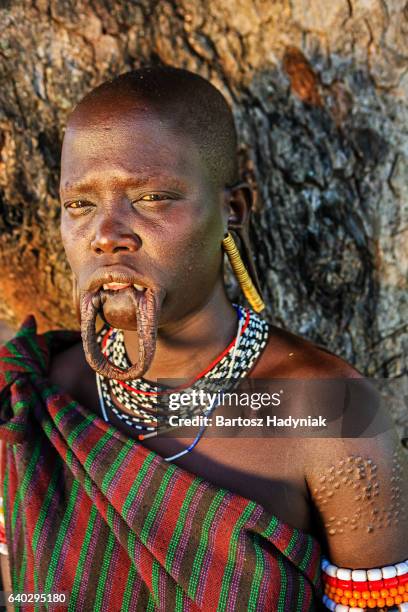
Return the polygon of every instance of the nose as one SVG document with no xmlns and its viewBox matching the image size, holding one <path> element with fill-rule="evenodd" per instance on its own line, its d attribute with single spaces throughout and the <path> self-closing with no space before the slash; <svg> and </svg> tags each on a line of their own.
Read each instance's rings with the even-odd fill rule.
<svg viewBox="0 0 408 612">
<path fill-rule="evenodd" d="M 141 241 L 138 235 L 133 232 L 130 228 L 117 220 L 111 218 L 101 220 L 97 228 L 94 236 L 91 242 L 91 247 L 94 252 L 98 254 L 115 253 L 123 251 L 130 252 L 134 252 L 139 249 L 141 245 Z"/>
</svg>

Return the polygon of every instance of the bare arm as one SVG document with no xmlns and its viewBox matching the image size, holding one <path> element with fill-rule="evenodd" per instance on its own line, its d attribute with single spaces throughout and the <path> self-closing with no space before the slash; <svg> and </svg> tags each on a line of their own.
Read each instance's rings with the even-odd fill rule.
<svg viewBox="0 0 408 612">
<path fill-rule="evenodd" d="M 307 480 L 320 525 L 322 542 L 327 556 L 331 562 L 340 567 L 351 568 L 375 568 L 408 560 L 408 461 L 394 428 L 373 438 L 319 440 L 318 445 L 308 471 Z"/>
</svg>

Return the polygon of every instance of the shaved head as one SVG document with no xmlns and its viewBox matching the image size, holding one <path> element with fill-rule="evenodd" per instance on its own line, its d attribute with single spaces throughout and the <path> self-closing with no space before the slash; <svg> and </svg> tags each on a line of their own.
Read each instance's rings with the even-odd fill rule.
<svg viewBox="0 0 408 612">
<path fill-rule="evenodd" d="M 208 81 L 198 75 L 183 69 L 165 66 L 143 68 L 126 73 L 102 84 L 90 92 L 77 106 L 69 118 L 68 127 L 86 121 L 102 121 L 107 110 L 124 116 L 128 113 L 153 113 L 159 120 L 163 120 L 177 131 L 181 132 L 193 141 L 208 171 L 209 178 L 218 188 L 231 185 L 239 180 L 237 157 L 237 139 L 232 112 L 223 95 Z"/>
</svg>

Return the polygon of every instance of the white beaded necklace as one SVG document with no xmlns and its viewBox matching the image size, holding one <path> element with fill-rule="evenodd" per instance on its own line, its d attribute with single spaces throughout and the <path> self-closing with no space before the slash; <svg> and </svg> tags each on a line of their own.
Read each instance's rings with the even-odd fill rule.
<svg viewBox="0 0 408 612">
<path fill-rule="evenodd" d="M 193 390 L 218 391 L 220 402 L 214 404 L 210 410 L 205 411 L 199 406 L 182 406 L 176 414 L 180 417 L 191 417 L 199 414 L 208 417 L 218 406 L 222 400 L 221 385 L 232 390 L 249 371 L 267 342 L 269 327 L 268 323 L 250 309 L 244 309 L 241 305 L 233 304 L 239 316 L 239 320 L 236 338 L 212 366 L 205 370 L 203 375 L 196 378 L 188 388 L 182 387 L 183 393 L 189 393 Z M 167 394 L 174 393 L 175 389 L 152 383 L 142 378 L 132 380 L 125 383 L 110 379 L 106 379 L 97 374 L 96 378 L 101 409 L 105 421 L 109 422 L 106 410 L 106 406 L 119 418 L 137 431 L 141 440 L 171 429 L 168 425 L 169 412 Z M 107 355 L 118 367 L 127 368 L 130 364 L 126 354 L 122 330 L 112 330 L 107 326 L 99 332 L 98 339 Z M 169 461 L 179 457 L 192 450 L 199 440 L 207 426 L 203 425 L 193 443 L 183 451 L 165 459 Z M 125 410 L 119 408 L 123 406 Z"/>
</svg>

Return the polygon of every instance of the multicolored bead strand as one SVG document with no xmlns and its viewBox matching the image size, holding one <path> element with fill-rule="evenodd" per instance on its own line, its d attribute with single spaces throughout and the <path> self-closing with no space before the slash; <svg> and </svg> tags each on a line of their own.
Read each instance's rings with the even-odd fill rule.
<svg viewBox="0 0 408 612">
<path fill-rule="evenodd" d="M 213 403 L 211 410 L 205 410 L 199 403 L 185 404 L 178 409 L 178 417 L 209 416 L 223 400 L 223 392 L 235 389 L 242 379 L 246 377 L 268 342 L 270 325 L 252 310 L 233 303 L 238 315 L 238 327 L 235 339 L 201 372 L 194 377 L 193 381 L 174 387 L 167 387 L 159 383 L 155 384 L 142 378 L 132 380 L 127 382 L 105 379 L 96 373 L 96 379 L 101 411 L 106 422 L 110 422 L 106 408 L 111 410 L 117 417 L 137 431 L 139 441 L 175 429 L 169 425 L 170 412 L 168 396 L 181 390 L 186 395 L 199 392 L 213 392 L 219 399 Z M 123 332 L 104 326 L 97 339 L 102 351 L 117 367 L 129 368 L 124 341 Z M 194 449 L 207 428 L 207 420 L 201 426 L 193 442 L 184 450 L 163 459 L 169 461 L 177 459 Z"/>
<path fill-rule="evenodd" d="M 356 569 L 340 568 L 331 563 L 327 559 L 323 558 L 321 566 L 324 592 L 323 602 L 328 609 L 337 612 L 353 612 L 372 609 L 396 610 L 408 612 L 408 560 L 397 564 L 373 569 Z"/>
<path fill-rule="evenodd" d="M 101 409 L 105 421 L 109 421 L 107 408 L 118 418 L 137 431 L 141 440 L 168 430 L 168 421 L 170 416 L 168 395 L 182 390 L 187 396 L 191 391 L 220 392 L 233 390 L 248 373 L 266 345 L 269 335 L 269 324 L 252 310 L 233 303 L 241 323 L 239 349 L 235 352 L 236 337 L 221 354 L 189 383 L 172 388 L 140 378 L 125 382 L 107 379 L 96 373 L 96 379 Z M 98 334 L 98 343 L 100 343 L 102 352 L 118 367 L 127 368 L 130 364 L 127 357 L 122 330 L 113 330 L 106 325 Z M 203 407 L 199 403 L 180 406 L 176 414 L 180 417 L 189 417 L 203 415 Z"/>
</svg>

